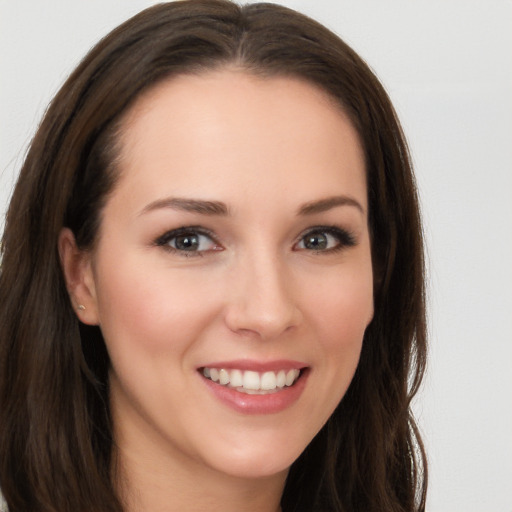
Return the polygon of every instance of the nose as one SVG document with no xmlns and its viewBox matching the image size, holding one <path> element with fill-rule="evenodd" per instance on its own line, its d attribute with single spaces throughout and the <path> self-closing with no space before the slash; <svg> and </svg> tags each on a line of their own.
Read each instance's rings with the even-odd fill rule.
<svg viewBox="0 0 512 512">
<path fill-rule="evenodd" d="M 296 295 L 297 283 L 284 264 L 280 263 L 277 257 L 271 255 L 264 257 L 252 258 L 240 263 L 236 272 L 232 279 L 230 298 L 225 315 L 225 321 L 230 330 L 242 335 L 255 336 L 261 339 L 274 339 L 300 325 L 303 319 Z"/>
</svg>

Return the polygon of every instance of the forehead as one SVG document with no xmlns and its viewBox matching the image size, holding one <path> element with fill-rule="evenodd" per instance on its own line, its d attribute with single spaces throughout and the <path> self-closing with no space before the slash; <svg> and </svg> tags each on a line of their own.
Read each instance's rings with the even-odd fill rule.
<svg viewBox="0 0 512 512">
<path fill-rule="evenodd" d="M 120 170 L 122 187 L 128 183 L 139 192 L 153 188 L 152 195 L 162 186 L 169 195 L 219 196 L 232 194 L 235 189 L 240 199 L 248 189 L 260 190 L 263 197 L 276 190 L 297 191 L 304 201 L 311 200 L 311 195 L 332 195 L 332 187 L 339 188 L 340 194 L 351 190 L 366 205 L 366 184 L 363 154 L 358 134 L 346 115 L 333 99 L 319 88 L 299 79 L 287 77 L 262 78 L 237 69 L 225 69 L 194 75 L 179 75 L 159 84 L 141 97 L 127 114 L 122 124 Z"/>
</svg>

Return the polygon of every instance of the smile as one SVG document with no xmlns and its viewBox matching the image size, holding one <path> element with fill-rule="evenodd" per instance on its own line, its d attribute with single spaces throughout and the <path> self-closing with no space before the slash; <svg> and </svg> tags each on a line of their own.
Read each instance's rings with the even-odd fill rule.
<svg viewBox="0 0 512 512">
<path fill-rule="evenodd" d="M 248 394 L 257 394 L 261 395 L 275 393 L 280 391 L 284 388 L 292 386 L 296 382 L 300 375 L 300 369 L 295 369 L 259 372 L 247 370 L 203 367 L 202 372 L 204 377 L 216 383 L 226 387 L 236 389 L 236 391 Z"/>
</svg>

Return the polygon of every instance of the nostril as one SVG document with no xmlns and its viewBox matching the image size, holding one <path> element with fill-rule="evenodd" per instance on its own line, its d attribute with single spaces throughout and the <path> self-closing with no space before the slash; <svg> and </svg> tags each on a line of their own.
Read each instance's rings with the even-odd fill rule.
<svg viewBox="0 0 512 512">
<path fill-rule="evenodd" d="M 231 304 L 225 315 L 225 323 L 231 331 L 243 336 L 254 336 L 264 339 L 272 339 L 280 336 L 298 327 L 302 321 L 302 315 L 298 307 L 291 303 L 284 305 L 259 304 L 255 301 L 244 300 L 237 304 Z"/>
<path fill-rule="evenodd" d="M 241 262 L 239 272 L 233 281 L 233 285 L 230 290 L 232 294 L 226 304 L 225 321 L 230 330 L 244 336 L 256 336 L 262 339 L 273 339 L 300 325 L 302 321 L 302 315 L 291 285 L 293 281 L 279 263 L 275 261 L 276 257 L 268 252 L 262 255 L 261 252 Z"/>
</svg>

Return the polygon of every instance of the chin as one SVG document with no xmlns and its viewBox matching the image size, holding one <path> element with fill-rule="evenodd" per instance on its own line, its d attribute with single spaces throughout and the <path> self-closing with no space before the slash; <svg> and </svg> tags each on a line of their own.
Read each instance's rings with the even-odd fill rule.
<svg viewBox="0 0 512 512">
<path fill-rule="evenodd" d="M 216 470 L 234 477 L 249 479 L 256 479 L 270 477 L 278 474 L 287 473 L 290 467 L 306 448 L 307 442 L 291 443 L 289 435 L 286 439 L 272 440 L 251 440 L 238 448 L 234 445 L 225 448 L 222 454 L 217 450 L 210 465 Z"/>
<path fill-rule="evenodd" d="M 295 459 L 291 458 L 284 460 L 262 460 L 261 458 L 255 459 L 244 458 L 240 460 L 231 460 L 225 464 L 217 465 L 214 469 L 230 476 L 248 480 L 263 479 L 275 476 L 281 474 L 287 474 L 288 470 Z"/>
</svg>

